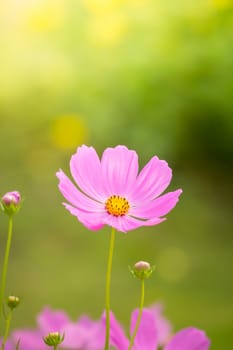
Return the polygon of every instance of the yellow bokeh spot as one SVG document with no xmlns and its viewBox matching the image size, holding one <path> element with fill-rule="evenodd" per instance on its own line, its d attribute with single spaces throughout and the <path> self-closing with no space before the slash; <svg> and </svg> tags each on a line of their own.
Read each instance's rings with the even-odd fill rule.
<svg viewBox="0 0 233 350">
<path fill-rule="evenodd" d="M 29 6 L 26 15 L 25 24 L 27 29 L 40 32 L 46 31 L 44 32 L 55 30 L 60 27 L 64 20 L 65 8 L 65 3 L 61 0 L 45 0 L 34 3 L 34 6 Z"/>
<path fill-rule="evenodd" d="M 108 14 L 113 14 L 120 10 L 138 9 L 142 9 L 147 7 L 147 6 L 151 5 L 150 2 L 152 0 L 81 0 L 83 5 L 88 11 L 96 16 L 102 16 Z"/>
<path fill-rule="evenodd" d="M 216 8 L 222 9 L 227 8 L 233 5 L 232 0 L 212 0 L 213 4 Z"/>
<path fill-rule="evenodd" d="M 170 247 L 161 251 L 161 252 L 158 258 L 158 272 L 164 280 L 168 281 L 169 282 L 176 282 L 181 280 L 185 277 L 188 272 L 190 265 L 189 257 L 187 255 L 184 251 L 179 248 L 174 247 Z"/>
<path fill-rule="evenodd" d="M 111 45 L 118 44 L 121 40 L 125 33 L 127 29 L 127 25 L 125 17 L 118 14 L 112 15 L 104 15 L 99 17 L 93 18 L 89 23 L 89 35 L 91 40 L 94 44 L 106 46 Z"/>
<path fill-rule="evenodd" d="M 145 9 L 149 7 L 147 6 L 152 6 L 153 3 L 150 2 L 150 0 L 128 0 L 128 2 L 131 8 L 140 9 Z M 159 2 L 156 2 L 156 8 L 159 4 Z"/>
<path fill-rule="evenodd" d="M 64 149 L 65 150 L 74 148 L 81 144 L 86 143 L 88 139 L 89 131 L 88 133 L 88 128 L 83 118 L 78 115 L 65 115 L 56 119 L 52 126 L 51 133 L 51 138 L 54 145 L 60 149 Z"/>
<path fill-rule="evenodd" d="M 82 0 L 82 2 L 84 6 L 88 11 L 97 15 L 102 15 L 108 13 L 112 13 L 117 9 L 122 6 L 126 2 L 123 0 Z"/>
</svg>

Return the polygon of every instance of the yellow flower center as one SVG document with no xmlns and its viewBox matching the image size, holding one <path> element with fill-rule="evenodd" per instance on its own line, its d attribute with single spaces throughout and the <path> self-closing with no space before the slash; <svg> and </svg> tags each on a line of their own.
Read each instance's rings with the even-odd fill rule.
<svg viewBox="0 0 233 350">
<path fill-rule="evenodd" d="M 118 217 L 119 216 L 124 216 L 128 211 L 130 207 L 129 203 L 126 199 L 126 198 L 116 195 L 112 195 L 114 196 L 109 197 L 105 203 L 105 208 L 108 214 Z"/>
</svg>

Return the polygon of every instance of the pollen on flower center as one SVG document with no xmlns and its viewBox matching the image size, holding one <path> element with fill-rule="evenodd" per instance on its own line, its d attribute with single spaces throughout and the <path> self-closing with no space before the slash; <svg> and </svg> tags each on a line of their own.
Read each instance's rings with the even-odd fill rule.
<svg viewBox="0 0 233 350">
<path fill-rule="evenodd" d="M 128 211 L 130 207 L 129 203 L 126 199 L 126 198 L 116 195 L 112 195 L 114 196 L 109 197 L 105 203 L 105 208 L 108 214 L 118 217 L 119 216 L 124 216 Z"/>
</svg>

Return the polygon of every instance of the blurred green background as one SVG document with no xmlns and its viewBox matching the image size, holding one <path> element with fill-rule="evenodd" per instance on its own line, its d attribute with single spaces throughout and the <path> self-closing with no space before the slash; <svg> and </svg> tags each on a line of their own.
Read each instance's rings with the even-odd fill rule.
<svg viewBox="0 0 233 350">
<path fill-rule="evenodd" d="M 232 349 L 233 308 L 232 243 L 233 104 L 233 6 L 231 0 L 198 0 L 194 1 L 142 0 L 2 0 L 0 6 L 0 193 L 19 189 L 25 198 L 22 211 L 16 216 L 8 278 L 8 292 L 21 296 L 22 304 L 15 314 L 13 327 L 35 326 L 35 315 L 46 305 L 65 309 L 74 319 L 85 311 L 97 319 L 103 310 L 105 277 L 109 232 L 108 228 L 98 232 L 89 232 L 61 206 L 62 198 L 57 188 L 56 172 L 60 167 L 68 173 L 70 156 L 82 142 L 94 146 L 100 154 L 107 147 L 123 143 L 139 153 L 141 167 L 155 154 L 168 161 L 175 172 L 170 189 L 183 188 L 182 199 L 165 223 L 154 227 L 136 230 L 125 235 L 118 232 L 114 260 L 112 286 L 112 307 L 119 319 L 128 327 L 130 312 L 139 302 L 139 283 L 129 275 L 128 266 L 141 258 L 157 265 L 156 271 L 147 283 L 146 305 L 161 299 L 166 304 L 166 316 L 173 322 L 175 330 L 189 326 L 204 328 L 212 340 L 212 350 Z M 0 218 L 0 249 L 2 262 L 8 219 L 2 214 Z"/>
</svg>

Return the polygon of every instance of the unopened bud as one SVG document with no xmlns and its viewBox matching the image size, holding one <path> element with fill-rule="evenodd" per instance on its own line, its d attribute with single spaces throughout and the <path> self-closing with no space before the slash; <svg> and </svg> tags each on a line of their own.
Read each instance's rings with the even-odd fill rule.
<svg viewBox="0 0 233 350">
<path fill-rule="evenodd" d="M 45 337 L 43 339 L 46 345 L 51 346 L 56 346 L 63 342 L 64 338 L 64 334 L 62 335 L 58 332 L 52 332 L 50 333 Z"/>
<path fill-rule="evenodd" d="M 21 206 L 21 196 L 19 192 L 17 191 L 10 191 L 12 192 L 7 192 L 1 199 L 1 206 L 4 212 L 8 215 L 12 215 L 19 211 L 19 210 Z"/>
<path fill-rule="evenodd" d="M 20 302 L 20 301 L 19 297 L 13 296 L 9 296 L 7 299 L 7 303 L 8 307 L 12 310 L 18 306 Z"/>
<path fill-rule="evenodd" d="M 134 277 L 136 277 L 140 279 L 146 279 L 150 277 L 155 268 L 154 266 L 150 267 L 152 266 L 147 262 L 143 261 L 139 261 L 134 265 L 133 269 L 130 269 L 130 271 Z"/>
</svg>

